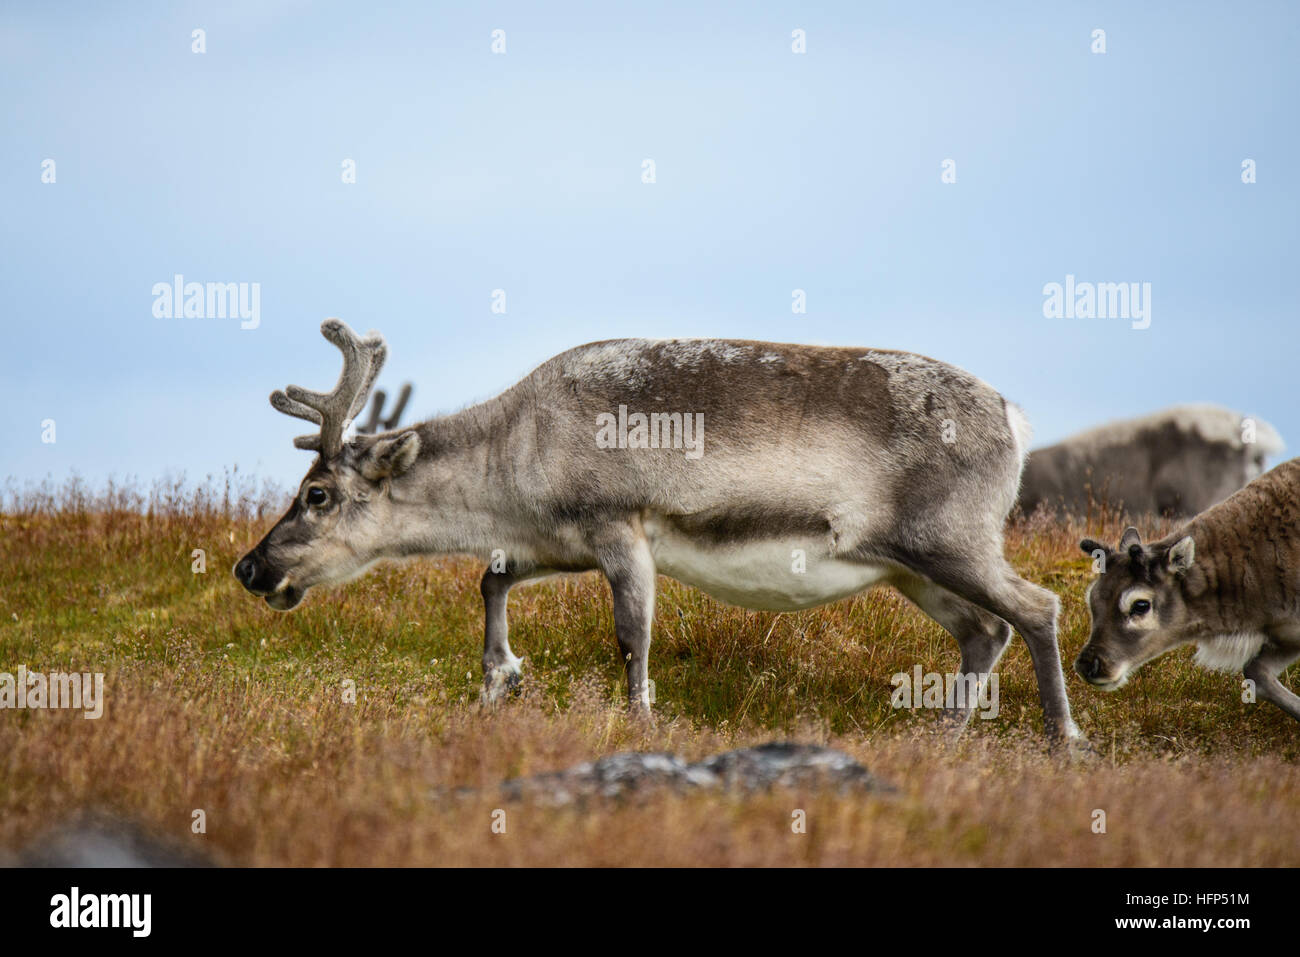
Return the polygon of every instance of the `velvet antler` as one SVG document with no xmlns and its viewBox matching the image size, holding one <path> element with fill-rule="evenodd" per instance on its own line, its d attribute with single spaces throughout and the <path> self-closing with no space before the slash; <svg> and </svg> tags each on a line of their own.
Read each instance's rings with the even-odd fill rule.
<svg viewBox="0 0 1300 957">
<path fill-rule="evenodd" d="M 277 390 L 270 395 L 271 404 L 279 411 L 320 425 L 319 434 L 300 436 L 293 440 L 296 447 L 320 452 L 326 459 L 335 456 L 342 450 L 344 431 L 364 406 L 368 394 L 386 358 L 386 346 L 381 336 L 373 331 L 363 338 L 357 336 L 347 325 L 337 318 L 328 318 L 321 325 L 321 334 L 343 353 L 343 368 L 337 383 L 330 393 L 319 393 L 291 384 L 283 391 Z"/>
</svg>

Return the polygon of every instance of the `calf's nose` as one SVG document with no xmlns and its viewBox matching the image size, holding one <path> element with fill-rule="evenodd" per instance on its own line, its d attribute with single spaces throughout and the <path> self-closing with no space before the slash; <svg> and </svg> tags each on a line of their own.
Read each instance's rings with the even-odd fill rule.
<svg viewBox="0 0 1300 957">
<path fill-rule="evenodd" d="M 235 576 L 245 588 L 250 588 L 257 574 L 257 564 L 251 556 L 246 556 L 238 562 L 234 569 Z"/>
</svg>

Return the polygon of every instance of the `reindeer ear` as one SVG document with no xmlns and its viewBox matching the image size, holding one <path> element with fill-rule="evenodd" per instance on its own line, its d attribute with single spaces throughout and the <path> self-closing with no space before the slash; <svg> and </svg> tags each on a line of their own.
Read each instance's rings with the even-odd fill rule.
<svg viewBox="0 0 1300 957">
<path fill-rule="evenodd" d="M 1172 545 L 1166 556 L 1165 562 L 1168 569 L 1176 575 L 1183 575 L 1189 570 L 1194 561 L 1194 541 L 1192 537 L 1186 536 Z"/>
<path fill-rule="evenodd" d="M 1101 551 L 1105 556 L 1110 556 L 1110 549 L 1104 545 L 1092 539 L 1083 539 L 1080 543 L 1080 548 L 1083 552 L 1091 557 L 1095 557 L 1096 552 Z"/>
<path fill-rule="evenodd" d="M 407 471 L 417 459 L 420 449 L 420 438 L 415 430 L 407 430 L 394 437 L 381 439 L 375 442 L 367 452 L 359 467 L 363 476 L 370 481 L 376 481 L 388 477 L 395 477 Z"/>
<path fill-rule="evenodd" d="M 1134 545 L 1140 545 L 1141 541 L 1140 534 L 1135 526 L 1129 526 L 1124 531 L 1117 547 L 1117 551 L 1127 551 Z"/>
</svg>

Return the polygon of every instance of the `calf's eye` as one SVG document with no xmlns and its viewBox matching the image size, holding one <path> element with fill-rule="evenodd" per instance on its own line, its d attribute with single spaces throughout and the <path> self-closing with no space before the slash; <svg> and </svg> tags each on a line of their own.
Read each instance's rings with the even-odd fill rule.
<svg viewBox="0 0 1300 957">
<path fill-rule="evenodd" d="M 1144 615 L 1151 610 L 1151 602 L 1145 599 L 1141 599 L 1134 602 L 1130 610 L 1130 614 L 1136 616 Z"/>
<path fill-rule="evenodd" d="M 328 496 L 324 489 L 319 487 L 313 487 L 307 491 L 306 498 L 307 503 L 312 506 L 322 506 L 327 502 Z"/>
</svg>

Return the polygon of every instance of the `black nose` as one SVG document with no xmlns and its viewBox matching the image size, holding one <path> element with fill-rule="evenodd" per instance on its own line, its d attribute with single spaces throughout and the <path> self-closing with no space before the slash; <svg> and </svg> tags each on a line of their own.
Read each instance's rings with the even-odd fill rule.
<svg viewBox="0 0 1300 957">
<path fill-rule="evenodd" d="M 1086 679 L 1096 678 L 1102 673 L 1103 665 L 1099 656 L 1091 652 L 1083 652 L 1077 658 L 1075 664 L 1075 670 Z"/>
<path fill-rule="evenodd" d="M 257 574 L 257 566 L 254 560 L 250 557 L 244 557 L 236 566 L 234 570 L 235 577 L 247 588 L 251 586 Z"/>
</svg>

